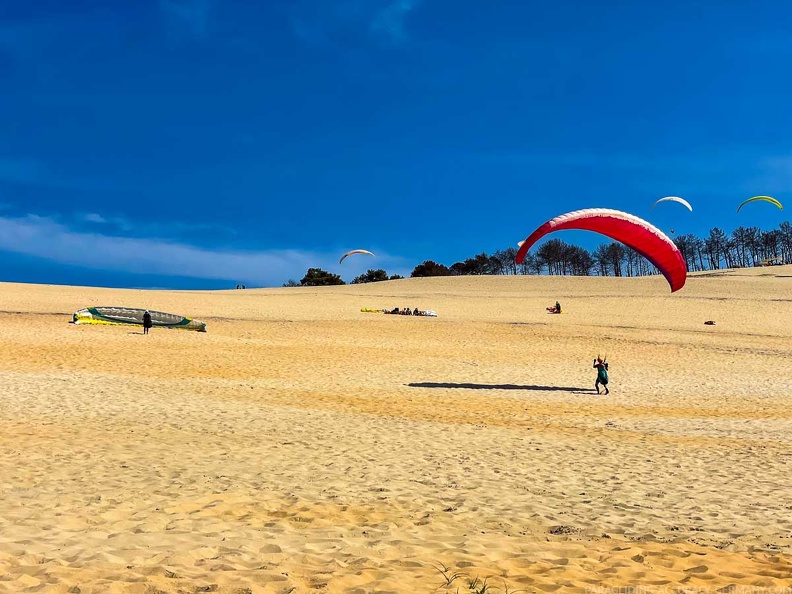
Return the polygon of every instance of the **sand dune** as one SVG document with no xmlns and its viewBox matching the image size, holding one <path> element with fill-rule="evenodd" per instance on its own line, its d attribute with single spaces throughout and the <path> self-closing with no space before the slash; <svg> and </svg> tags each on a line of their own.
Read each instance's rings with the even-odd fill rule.
<svg viewBox="0 0 792 594">
<path fill-rule="evenodd" d="M 789 584 L 792 561 L 792 266 L 691 275 L 684 290 L 670 295 L 663 279 L 497 277 L 412 279 L 358 286 L 206 292 L 142 291 L 0 283 L 0 592 L 227 592 L 444 592 L 440 567 L 527 592 L 580 592 L 639 585 L 656 592 L 679 586 L 696 591 L 742 586 L 778 592 Z M 170 311 L 207 321 L 208 334 L 156 329 L 146 338 L 135 328 L 68 325 L 72 311 L 91 305 L 122 305 Z M 593 390 L 592 357 L 606 353 L 611 364 L 611 395 L 599 397 Z M 360 313 L 361 306 L 434 308 L 437 319 Z M 551 317 L 543 309 L 559 299 L 565 314 Z M 448 588 L 468 591 L 462 577 Z"/>
</svg>

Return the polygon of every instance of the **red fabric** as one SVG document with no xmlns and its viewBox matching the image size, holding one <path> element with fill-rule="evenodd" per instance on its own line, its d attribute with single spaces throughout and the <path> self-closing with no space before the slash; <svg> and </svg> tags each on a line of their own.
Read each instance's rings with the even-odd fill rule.
<svg viewBox="0 0 792 594">
<path fill-rule="evenodd" d="M 659 269 L 668 282 L 673 293 L 682 288 L 686 282 L 687 269 L 684 259 L 675 244 L 657 228 L 639 218 L 624 212 L 608 209 L 586 209 L 565 214 L 548 221 L 537 229 L 527 238 L 518 251 L 516 258 L 517 265 L 522 263 L 530 247 L 540 239 L 551 232 L 570 229 L 587 230 L 602 234 L 626 245 L 642 255 Z"/>
</svg>

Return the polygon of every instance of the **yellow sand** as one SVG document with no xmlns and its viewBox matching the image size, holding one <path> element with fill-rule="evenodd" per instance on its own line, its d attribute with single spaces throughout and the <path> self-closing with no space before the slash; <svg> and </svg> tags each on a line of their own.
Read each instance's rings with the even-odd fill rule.
<svg viewBox="0 0 792 594">
<path fill-rule="evenodd" d="M 792 540 L 792 266 L 691 276 L 682 292 L 671 295 L 663 278 L 636 279 L 497 277 L 412 279 L 361 286 L 208 292 L 144 291 L 0 283 L 0 592 L 275 592 L 434 592 L 444 581 L 436 566 L 529 592 L 580 592 L 601 587 L 643 585 L 650 591 L 676 586 L 711 591 L 731 585 L 778 589 L 790 583 Z M 137 328 L 70 325 L 72 311 L 91 305 L 125 305 L 173 312 L 207 321 L 208 334 L 156 329 L 146 338 Z M 611 396 L 596 396 L 592 360 L 598 353 L 609 357 Z M 437 309 L 438 319 L 360 313 L 361 306 Z M 554 317 L 544 311 L 558 299 L 566 313 Z M 468 591 L 463 577 L 449 587 Z"/>
</svg>

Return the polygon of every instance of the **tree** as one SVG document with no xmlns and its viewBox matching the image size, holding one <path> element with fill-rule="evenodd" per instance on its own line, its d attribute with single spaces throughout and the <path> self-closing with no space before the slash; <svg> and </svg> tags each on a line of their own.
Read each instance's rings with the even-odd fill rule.
<svg viewBox="0 0 792 594">
<path fill-rule="evenodd" d="M 338 285 L 342 285 L 346 284 L 338 274 L 330 273 L 320 268 L 309 268 L 306 274 L 300 282 L 301 286 L 317 286 Z"/>
<path fill-rule="evenodd" d="M 627 249 L 623 244 L 616 242 L 612 242 L 605 247 L 606 261 L 613 271 L 613 276 L 619 277 L 623 276 L 623 272 L 622 265 L 626 258 Z"/>
<path fill-rule="evenodd" d="M 395 280 L 404 279 L 404 277 L 398 274 L 394 274 L 393 276 L 392 274 L 388 280 Z"/>
<path fill-rule="evenodd" d="M 481 253 L 472 258 L 468 258 L 462 262 L 457 262 L 450 267 L 451 273 L 455 275 L 479 275 L 496 273 L 498 262 L 485 253 Z"/>
<path fill-rule="evenodd" d="M 700 264 L 703 269 L 703 261 L 701 257 L 702 246 L 703 244 L 701 240 L 692 234 L 678 235 L 673 241 L 679 250 L 686 264 L 688 271 L 694 271 L 698 269 Z"/>
<path fill-rule="evenodd" d="M 748 228 L 740 226 L 732 232 L 731 241 L 731 245 L 734 256 L 735 264 L 744 267 L 749 266 L 749 257 L 748 257 L 751 240 L 751 234 Z"/>
<path fill-rule="evenodd" d="M 781 255 L 784 261 L 784 262 L 792 264 L 792 225 L 786 221 L 781 223 L 780 228 L 780 245 Z"/>
<path fill-rule="evenodd" d="M 765 232 L 760 232 L 760 242 L 762 250 L 762 259 L 764 259 L 780 257 L 781 253 L 782 239 L 782 230 L 772 230 Z"/>
<path fill-rule="evenodd" d="M 704 241 L 704 250 L 707 260 L 707 268 L 717 270 L 721 268 L 721 261 L 726 259 L 727 248 L 728 242 L 728 238 L 724 232 L 716 227 L 709 231 L 709 235 Z"/>
<path fill-rule="evenodd" d="M 367 272 L 354 278 L 351 282 L 351 284 L 362 284 L 366 283 L 384 281 L 389 280 L 386 271 L 382 269 L 372 270 L 374 269 L 368 269 Z"/>
<path fill-rule="evenodd" d="M 500 250 L 494 253 L 492 257 L 498 264 L 496 271 L 497 274 L 506 274 L 504 275 L 512 274 L 516 276 L 517 272 L 516 256 L 518 249 L 511 247 L 504 250 Z"/>
<path fill-rule="evenodd" d="M 553 275 L 562 274 L 562 263 L 565 246 L 564 242 L 555 238 L 547 241 L 540 245 L 536 252 L 537 259 L 547 267 L 548 274 Z"/>
<path fill-rule="evenodd" d="M 542 271 L 543 265 L 542 261 L 538 258 L 534 252 L 529 252 L 525 257 L 519 266 L 520 274 L 525 275 L 534 274 L 539 275 Z"/>
<path fill-rule="evenodd" d="M 431 260 L 427 260 L 415 267 L 411 274 L 411 277 L 422 277 L 445 276 L 450 276 L 451 272 L 449 268 L 443 264 L 439 264 Z"/>
<path fill-rule="evenodd" d="M 578 246 L 569 246 L 571 254 L 569 259 L 570 269 L 572 274 L 578 276 L 589 276 L 595 265 L 592 255 L 585 249 Z"/>
<path fill-rule="evenodd" d="M 456 262 L 451 265 L 449 269 L 452 275 L 457 276 L 466 274 L 465 270 L 465 266 L 464 262 Z"/>
<path fill-rule="evenodd" d="M 297 281 L 293 279 L 289 279 L 289 280 L 281 286 L 286 287 L 295 287 L 302 286 Z"/>
<path fill-rule="evenodd" d="M 608 252 L 606 244 L 599 244 L 597 247 L 593 255 L 595 265 L 600 276 L 608 276 L 609 273 L 608 268 Z"/>
</svg>

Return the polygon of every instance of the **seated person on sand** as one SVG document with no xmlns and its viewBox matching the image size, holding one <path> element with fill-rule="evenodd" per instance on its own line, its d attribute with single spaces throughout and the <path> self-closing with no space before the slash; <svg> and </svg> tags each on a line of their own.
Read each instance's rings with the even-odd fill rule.
<svg viewBox="0 0 792 594">
<path fill-rule="evenodd" d="M 559 302 L 557 301 L 556 300 L 555 309 L 555 313 L 561 313 L 561 307 Z"/>
<path fill-rule="evenodd" d="M 387 313 L 393 314 L 397 314 L 399 313 L 399 309 L 400 308 L 396 307 L 394 309 Z"/>
<path fill-rule="evenodd" d="M 416 307 L 413 312 L 413 315 L 417 316 L 421 315 L 421 313 L 417 307 Z"/>
</svg>

